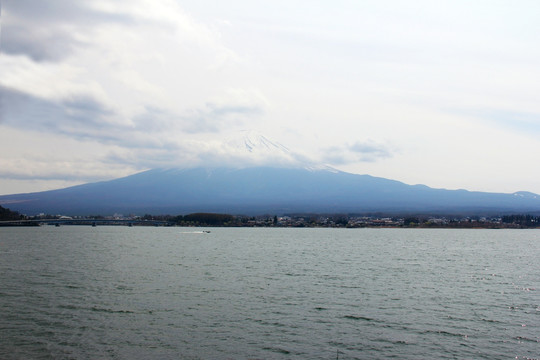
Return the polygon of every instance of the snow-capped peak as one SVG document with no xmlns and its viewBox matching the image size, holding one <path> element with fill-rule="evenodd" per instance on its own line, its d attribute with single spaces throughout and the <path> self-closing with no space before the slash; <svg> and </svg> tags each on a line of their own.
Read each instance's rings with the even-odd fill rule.
<svg viewBox="0 0 540 360">
<path fill-rule="evenodd" d="M 540 197 L 540 195 L 531 192 L 523 191 L 520 191 L 513 193 L 514 196 L 523 198 L 534 199 L 539 199 Z"/>
<path fill-rule="evenodd" d="M 240 137 L 235 139 L 230 140 L 226 143 L 232 147 L 239 150 L 243 150 L 253 154 L 262 154 L 275 155 L 279 154 L 289 156 L 291 152 L 288 148 L 278 142 L 272 141 L 260 133 L 251 130 L 249 131 L 242 131 Z"/>
<path fill-rule="evenodd" d="M 265 136 L 254 131 L 242 131 L 242 135 L 241 139 L 232 142 L 242 147 L 246 150 L 251 153 L 255 152 L 282 153 L 290 153 L 289 149 L 281 144 L 270 140 Z"/>
<path fill-rule="evenodd" d="M 242 168 L 253 166 L 263 166 L 289 168 L 298 168 L 305 169 L 309 171 L 327 171 L 336 173 L 340 171 L 325 165 L 319 164 L 315 162 L 308 156 L 296 151 L 292 151 L 288 148 L 277 141 L 271 140 L 267 137 L 256 131 L 250 130 L 245 130 L 224 141 L 211 143 L 209 142 L 201 143 L 201 147 L 207 147 L 200 157 L 203 162 L 204 166 L 212 166 Z"/>
<path fill-rule="evenodd" d="M 223 142 L 219 152 L 223 160 L 223 164 L 230 164 L 241 167 L 252 166 L 262 166 L 302 168 L 313 164 L 307 158 L 299 153 L 290 150 L 285 146 L 278 142 L 270 139 L 257 131 L 249 130 L 242 131 L 233 138 L 229 138 L 227 141 Z"/>
</svg>

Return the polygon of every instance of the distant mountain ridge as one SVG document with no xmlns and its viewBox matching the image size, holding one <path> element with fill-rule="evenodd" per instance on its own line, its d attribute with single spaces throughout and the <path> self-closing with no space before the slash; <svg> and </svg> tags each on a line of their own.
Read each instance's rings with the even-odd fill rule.
<svg viewBox="0 0 540 360">
<path fill-rule="evenodd" d="M 113 180 L 87 184 L 56 190 L 33 193 L 0 196 L 0 205 L 28 215 L 41 213 L 79 215 L 124 213 L 145 214 L 185 214 L 195 212 L 216 212 L 253 215 L 259 214 L 312 213 L 409 213 L 468 214 L 540 213 L 540 196 L 525 191 L 508 194 L 436 189 L 423 185 L 408 185 L 398 181 L 364 175 L 351 174 L 326 167 L 268 167 L 256 166 L 241 168 L 218 167 L 214 168 L 156 169 Z"/>
</svg>

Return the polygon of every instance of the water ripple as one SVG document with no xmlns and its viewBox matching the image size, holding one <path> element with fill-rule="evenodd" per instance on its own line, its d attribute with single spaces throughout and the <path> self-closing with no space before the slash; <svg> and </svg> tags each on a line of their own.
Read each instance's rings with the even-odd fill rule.
<svg viewBox="0 0 540 360">
<path fill-rule="evenodd" d="M 2 249 L 0 253 L 0 359 L 65 359 L 92 358 L 115 359 L 331 359 L 426 358 L 449 359 L 533 359 L 539 357 L 540 311 L 538 293 L 540 286 L 540 235 L 540 231 L 439 230 L 357 229 L 214 229 L 205 236 L 180 236 L 180 232 L 192 230 L 175 228 L 69 227 L 27 229 L 1 229 Z"/>
</svg>

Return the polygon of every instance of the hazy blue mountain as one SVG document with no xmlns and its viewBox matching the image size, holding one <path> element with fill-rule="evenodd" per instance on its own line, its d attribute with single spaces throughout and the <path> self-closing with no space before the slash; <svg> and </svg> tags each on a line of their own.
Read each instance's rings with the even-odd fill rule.
<svg viewBox="0 0 540 360">
<path fill-rule="evenodd" d="M 314 169 L 300 168 L 250 167 L 241 169 L 224 168 L 156 169 L 109 181 L 81 185 L 58 190 L 34 193 L 0 196 L 0 205 L 29 215 L 41 213 L 83 215 L 123 213 L 182 214 L 194 212 L 223 212 L 237 214 L 278 214 L 298 212 L 329 213 L 403 212 L 481 214 L 540 212 L 540 195 L 524 192 L 508 194 L 435 189 L 422 185 L 409 185 L 396 181 L 364 175 L 357 175 L 326 168 Z"/>
</svg>

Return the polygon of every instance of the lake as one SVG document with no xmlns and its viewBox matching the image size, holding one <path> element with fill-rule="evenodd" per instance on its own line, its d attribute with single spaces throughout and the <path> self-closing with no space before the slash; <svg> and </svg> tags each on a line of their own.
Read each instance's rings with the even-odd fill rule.
<svg viewBox="0 0 540 360">
<path fill-rule="evenodd" d="M 0 359 L 388 359 L 538 359 L 540 355 L 540 230 L 382 229 L 206 228 L 44 226 L 32 228 L 0 228 Z"/>
</svg>

